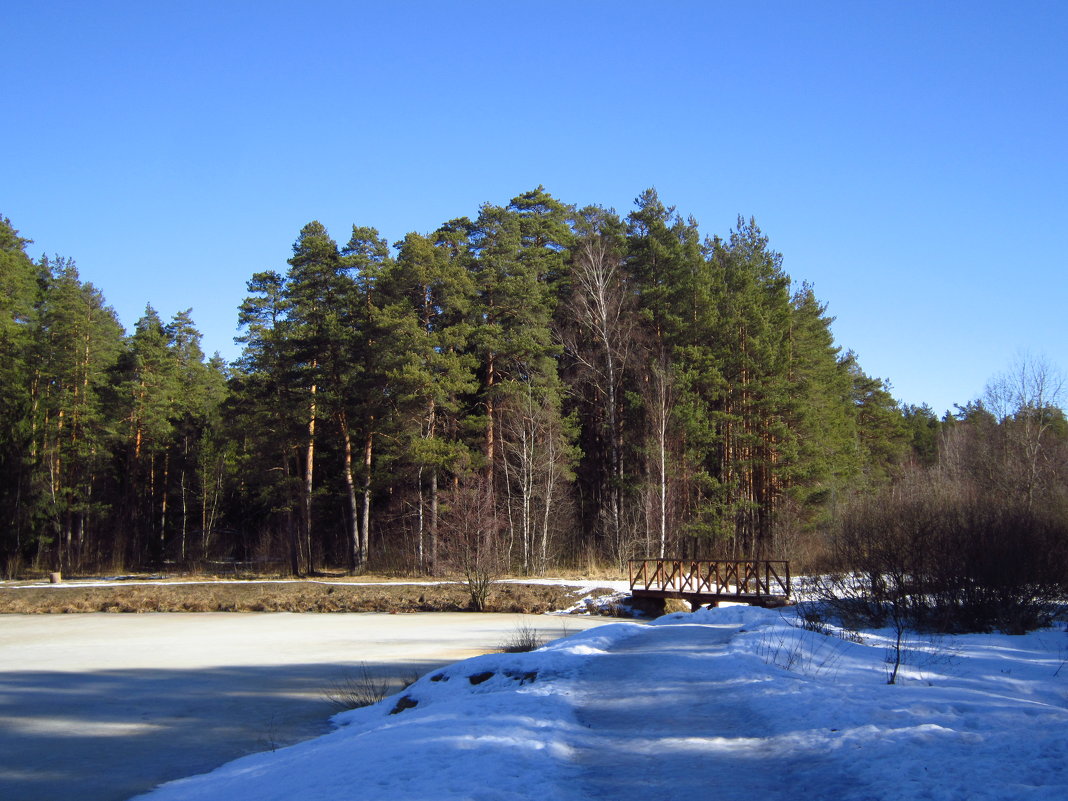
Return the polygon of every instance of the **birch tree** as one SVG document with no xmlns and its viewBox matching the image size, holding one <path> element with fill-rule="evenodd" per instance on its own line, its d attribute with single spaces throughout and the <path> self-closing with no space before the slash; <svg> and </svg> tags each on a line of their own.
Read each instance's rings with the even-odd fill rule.
<svg viewBox="0 0 1068 801">
<path fill-rule="evenodd" d="M 622 537 L 624 510 L 624 489 L 627 483 L 624 469 L 623 384 L 632 350 L 636 320 L 632 294 L 628 290 L 621 260 L 621 225 L 615 215 L 589 208 L 584 214 L 585 229 L 575 247 L 570 273 L 571 291 L 569 307 L 575 334 L 570 343 L 570 353 L 583 367 L 600 408 L 596 417 L 608 455 L 608 468 L 606 472 L 607 522 L 613 540 Z"/>
</svg>

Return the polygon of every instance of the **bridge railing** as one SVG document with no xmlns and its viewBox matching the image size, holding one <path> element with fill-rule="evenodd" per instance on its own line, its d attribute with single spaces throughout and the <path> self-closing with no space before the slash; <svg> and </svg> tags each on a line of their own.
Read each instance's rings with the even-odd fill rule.
<svg viewBox="0 0 1068 801">
<path fill-rule="evenodd" d="M 788 560 L 758 560 L 752 559 L 726 560 L 644 559 L 628 561 L 631 591 L 639 590 L 699 595 L 778 596 L 789 597 L 791 580 Z"/>
</svg>

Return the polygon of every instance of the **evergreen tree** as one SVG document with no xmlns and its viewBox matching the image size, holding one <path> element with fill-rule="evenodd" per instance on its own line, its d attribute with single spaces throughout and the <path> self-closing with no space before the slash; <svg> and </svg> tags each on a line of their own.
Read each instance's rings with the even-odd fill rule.
<svg viewBox="0 0 1068 801">
<path fill-rule="evenodd" d="M 107 419 L 101 396 L 121 347 L 122 328 L 99 292 L 90 284 L 82 284 L 73 260 L 42 258 L 38 266 L 44 289 L 34 329 L 33 358 L 35 366 L 31 379 L 33 443 L 30 455 L 35 476 L 33 494 L 37 502 L 36 524 L 43 544 L 45 537 L 52 543 L 52 560 L 54 569 L 65 570 L 90 560 L 98 561 L 92 538 L 93 523 L 99 523 L 104 511 L 102 486 L 109 460 L 105 436 Z"/>
<path fill-rule="evenodd" d="M 203 562 L 212 556 L 221 533 L 223 518 L 226 512 L 225 501 L 238 475 L 235 468 L 236 445 L 228 435 L 224 413 L 229 397 L 232 371 L 217 352 L 208 360 L 200 374 L 198 395 L 201 400 L 199 415 L 192 419 L 195 450 L 186 458 L 195 474 L 194 490 L 197 494 L 186 503 L 187 492 L 184 483 L 181 487 L 182 498 L 183 558 Z M 195 530 L 189 518 L 192 514 L 197 516 Z M 187 533 L 194 537 L 189 542 L 185 538 Z"/>
<path fill-rule="evenodd" d="M 721 536 L 723 514 L 719 472 L 714 456 L 717 442 L 716 404 L 723 391 L 723 376 L 717 348 L 721 346 L 718 328 L 722 305 L 722 281 L 720 275 L 706 265 L 695 220 L 683 220 L 672 207 L 665 207 L 654 189 L 645 190 L 635 201 L 636 207 L 627 218 L 627 265 L 637 295 L 645 334 L 641 339 L 648 368 L 640 378 L 641 393 L 634 395 L 644 406 L 645 497 L 656 501 L 646 504 L 646 542 L 657 541 L 661 550 L 680 547 L 685 536 L 697 550 L 698 543 Z M 619 533 L 613 546 L 617 551 L 634 540 Z"/>
<path fill-rule="evenodd" d="M 339 317 L 346 303 L 345 295 L 351 287 L 342 279 L 342 265 L 338 247 L 321 223 L 313 221 L 303 227 L 294 245 L 285 287 L 287 307 L 287 335 L 292 355 L 292 379 L 306 392 L 303 406 L 306 410 L 307 432 L 303 473 L 304 477 L 302 502 L 304 542 L 309 571 L 315 571 L 316 548 L 313 538 L 313 505 L 316 445 L 321 409 L 319 392 L 325 381 L 329 382 L 331 412 L 338 405 L 340 391 L 335 373 L 339 369 L 341 326 Z M 350 552 L 357 550 L 358 535 L 350 530 Z"/>
<path fill-rule="evenodd" d="M 379 283 L 392 264 L 388 245 L 375 228 L 353 225 L 351 235 L 342 252 L 344 267 L 353 284 L 353 291 L 347 311 L 348 345 L 347 369 L 338 368 L 335 377 L 341 388 L 335 408 L 344 444 L 346 484 L 353 516 L 352 532 L 354 536 L 351 564 L 353 569 L 362 568 L 371 559 L 371 511 L 376 438 L 386 426 L 390 408 L 387 379 L 394 360 L 393 345 L 381 335 Z M 357 422 L 352 426 L 362 447 L 359 521 L 355 519 L 356 500 L 352 466 L 353 453 L 350 432 L 350 419 Z"/>
<path fill-rule="evenodd" d="M 171 447 L 165 458 L 165 475 L 170 477 L 165 502 L 172 500 L 176 512 L 168 517 L 164 507 L 161 529 L 168 537 L 168 522 L 172 521 L 174 546 L 170 555 L 184 563 L 192 557 L 192 535 L 199 532 L 198 555 L 202 558 L 206 555 L 212 527 L 209 523 L 212 496 L 217 494 L 222 471 L 216 444 L 221 425 L 219 410 L 226 397 L 226 371 L 221 359 L 217 357 L 208 363 L 200 346 L 201 336 L 191 317 L 191 308 L 176 314 L 164 328 L 180 390 L 170 411 L 173 428 Z"/>
<path fill-rule="evenodd" d="M 794 549 L 795 541 L 815 525 L 828 523 L 837 497 L 846 490 L 861 469 L 857 440 L 857 420 L 853 401 L 851 377 L 839 357 L 840 349 L 835 343 L 830 328 L 833 318 L 826 316 L 826 306 L 818 301 L 810 285 L 804 284 L 792 297 L 788 346 L 787 382 L 790 401 L 786 406 L 785 419 L 790 431 L 791 450 L 785 454 L 781 473 L 786 497 L 776 522 L 777 552 L 788 556 Z"/>
<path fill-rule="evenodd" d="M 924 467 L 930 467 L 936 464 L 938 459 L 938 446 L 942 429 L 942 424 L 929 405 L 925 404 L 920 406 L 908 405 L 902 408 L 903 423 L 910 446 L 913 460 Z"/>
<path fill-rule="evenodd" d="M 857 489 L 875 488 L 889 483 L 895 476 L 907 452 L 908 445 L 901 408 L 891 395 L 889 387 L 882 379 L 869 377 L 861 368 L 853 351 L 847 351 L 842 360 L 844 369 L 850 374 L 852 386 L 852 396 L 857 422 L 857 446 L 860 456 L 861 474 L 858 478 Z"/>
<path fill-rule="evenodd" d="M 724 263 L 732 314 L 726 326 L 729 359 L 727 373 L 729 389 L 726 410 L 725 461 L 734 496 L 735 538 L 740 554 L 762 555 L 773 549 L 772 527 L 784 484 L 780 470 L 785 454 L 797 444 L 783 416 L 792 400 L 786 379 L 789 320 L 789 279 L 781 269 L 782 255 L 768 249 L 768 240 L 752 220 L 738 219 L 738 228 L 730 234 Z"/>
<path fill-rule="evenodd" d="M 33 543 L 34 529 L 28 524 L 32 506 L 27 502 L 31 495 L 29 453 L 32 441 L 31 418 L 31 353 L 33 333 L 36 320 L 39 288 L 35 266 L 24 250 L 31 241 L 20 237 L 7 218 L 0 216 L 0 559 L 0 572 L 11 574 Z"/>
<path fill-rule="evenodd" d="M 244 333 L 238 340 L 245 346 L 230 382 L 230 393 L 226 406 L 231 425 L 226 436 L 236 444 L 236 468 L 243 478 L 240 496 L 244 523 L 280 540 L 291 572 L 298 576 L 311 569 L 304 526 L 303 479 L 302 461 L 305 455 L 307 416 L 304 409 L 304 392 L 294 379 L 294 355 L 287 336 L 289 304 L 286 295 L 286 278 L 275 270 L 253 274 L 247 285 L 249 294 L 240 306 L 238 322 Z"/>
<path fill-rule="evenodd" d="M 25 247 L 33 241 L 20 237 L 7 218 L 0 216 L 0 420 L 13 421 L 25 416 L 27 398 L 27 355 L 30 347 L 32 324 L 35 318 L 39 290 L 35 266 L 26 254 Z M 10 436 L 15 433 L 6 425 L 0 436 Z"/>
<path fill-rule="evenodd" d="M 505 450 L 511 449 L 511 459 L 517 458 L 516 440 L 523 423 L 506 419 L 506 414 L 522 416 L 528 404 L 522 399 L 533 393 L 535 406 L 555 418 L 560 417 L 562 388 L 557 359 L 561 349 L 552 331 L 556 300 L 553 285 L 561 281 L 571 234 L 568 224 L 569 210 L 540 188 L 513 199 L 507 208 L 484 205 L 473 230 L 474 267 L 478 293 L 472 342 L 482 365 L 480 399 L 485 415 L 484 464 L 489 503 L 507 522 L 509 550 L 519 547 L 521 566 L 530 570 L 529 556 L 533 551 L 528 533 L 534 531 L 532 487 L 513 475 Z M 554 419 L 540 429 L 540 436 L 557 436 L 564 428 L 561 420 Z M 536 482 L 552 504 L 553 496 L 543 490 L 550 476 L 543 471 Z M 553 448 L 554 459 L 567 460 L 567 449 Z M 561 470 L 555 469 L 550 473 L 557 477 Z"/>
<path fill-rule="evenodd" d="M 400 244 L 397 261 L 383 279 L 383 310 L 380 320 L 389 333 L 396 361 L 386 375 L 394 394 L 397 417 L 398 463 L 411 465 L 416 492 L 416 524 L 415 547 L 419 567 L 436 574 L 439 569 L 439 490 L 443 477 L 459 475 L 471 462 L 471 455 L 462 437 L 461 422 L 465 399 L 477 390 L 475 371 L 478 362 L 468 348 L 472 327 L 469 321 L 474 300 L 474 283 L 465 263 L 466 250 L 450 232 L 438 231 L 437 244 L 429 238 L 410 232 Z"/>
<path fill-rule="evenodd" d="M 125 562 L 130 565 L 161 565 L 166 555 L 167 486 L 169 478 L 169 451 L 174 431 L 173 412 L 182 389 L 177 367 L 170 351 L 169 337 L 157 312 L 149 305 L 139 320 L 115 369 L 114 385 L 119 441 L 124 463 L 123 478 L 124 529 L 126 533 Z"/>
</svg>

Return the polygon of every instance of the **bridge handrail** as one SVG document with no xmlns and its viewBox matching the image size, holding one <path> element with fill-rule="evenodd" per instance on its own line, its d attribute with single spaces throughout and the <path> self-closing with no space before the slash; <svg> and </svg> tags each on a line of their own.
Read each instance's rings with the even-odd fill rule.
<svg viewBox="0 0 1068 801">
<path fill-rule="evenodd" d="M 715 595 L 754 595 L 758 597 L 777 595 L 789 597 L 791 580 L 788 560 L 734 559 L 709 560 L 664 558 L 628 560 L 628 565 L 631 591 L 639 590 Z"/>
</svg>

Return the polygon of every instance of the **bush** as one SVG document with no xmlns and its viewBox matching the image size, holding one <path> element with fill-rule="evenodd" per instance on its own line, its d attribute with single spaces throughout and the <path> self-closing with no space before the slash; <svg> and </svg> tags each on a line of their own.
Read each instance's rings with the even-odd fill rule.
<svg viewBox="0 0 1068 801">
<path fill-rule="evenodd" d="M 366 665 L 362 665 L 358 674 L 346 674 L 339 681 L 334 683 L 323 692 L 324 697 L 340 710 L 354 709 L 374 705 L 392 694 L 391 683 L 388 678 L 374 676 Z"/>
<path fill-rule="evenodd" d="M 856 505 L 841 519 L 837 543 L 838 571 L 821 581 L 818 595 L 847 621 L 879 626 L 891 624 L 945 632 L 972 632 L 999 629 L 1008 633 L 1021 633 L 1048 624 L 1056 602 L 1064 596 L 1068 582 L 1068 527 L 1062 519 L 1019 502 L 995 501 L 968 490 L 929 481 L 925 485 L 917 481 L 905 484 L 878 497 Z"/>
<path fill-rule="evenodd" d="M 469 608 L 474 611 L 486 611 L 490 593 L 504 566 L 498 541 L 500 524 L 495 514 L 492 493 L 483 478 L 479 477 L 455 486 L 449 495 L 441 523 L 444 539 L 445 560 L 452 572 L 460 575 L 469 596 Z"/>
<path fill-rule="evenodd" d="M 534 651 L 541 647 L 545 643 L 536 628 L 525 622 L 520 622 L 508 640 L 497 647 L 501 653 L 520 653 Z"/>
</svg>

